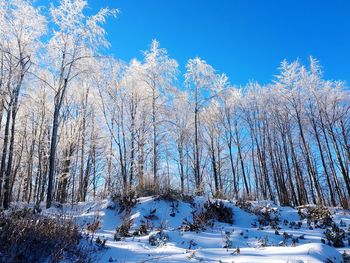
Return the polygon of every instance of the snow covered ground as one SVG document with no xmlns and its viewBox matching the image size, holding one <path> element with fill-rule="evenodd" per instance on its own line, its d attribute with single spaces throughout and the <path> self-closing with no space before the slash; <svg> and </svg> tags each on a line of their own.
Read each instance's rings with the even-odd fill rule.
<svg viewBox="0 0 350 263">
<path fill-rule="evenodd" d="M 199 232 L 186 232 L 179 229 L 184 220 L 192 220 L 192 212 L 202 206 L 207 199 L 196 197 L 193 203 L 181 201 L 171 201 L 159 200 L 153 197 L 139 198 L 137 204 L 128 216 L 133 219 L 130 233 L 138 229 L 141 224 L 146 221 L 151 231 L 146 235 L 126 237 L 119 241 L 114 240 L 115 229 L 122 224 L 125 212 L 119 213 L 118 206 L 113 209 L 114 204 L 107 199 L 100 202 L 81 203 L 73 207 L 64 206 L 60 211 L 56 209 L 45 210 L 45 213 L 52 214 L 59 212 L 74 217 L 78 223 L 86 227 L 87 223 L 98 220 L 102 223 L 95 234 L 95 238 L 106 239 L 106 249 L 102 249 L 96 256 L 99 262 L 343 262 L 342 252 L 350 253 L 349 241 L 345 241 L 345 247 L 337 249 L 321 242 L 325 229 L 315 228 L 311 229 L 306 220 L 301 219 L 296 209 L 289 207 L 280 207 L 269 204 L 280 216 L 278 233 L 271 226 L 259 227 L 257 216 L 240 208 L 233 202 L 224 201 L 225 206 L 232 207 L 234 224 L 215 222 L 213 226 Z M 331 209 L 333 221 L 339 225 L 341 221 L 342 228 L 348 230 L 350 225 L 350 212 L 340 209 Z M 149 245 L 149 236 L 155 233 L 160 226 L 168 237 L 168 241 L 164 244 L 157 247 Z M 290 222 L 301 222 L 301 227 L 298 229 L 290 227 Z M 232 242 L 231 248 L 224 248 L 228 239 Z M 266 205 L 266 202 L 256 202 L 252 204 L 256 206 Z M 149 220 L 144 220 L 148 215 L 152 215 Z M 292 241 L 297 239 L 297 243 Z"/>
</svg>

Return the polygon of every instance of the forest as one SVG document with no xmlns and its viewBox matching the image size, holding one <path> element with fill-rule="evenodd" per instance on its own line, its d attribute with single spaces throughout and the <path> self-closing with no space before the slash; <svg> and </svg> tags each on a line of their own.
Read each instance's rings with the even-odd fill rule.
<svg viewBox="0 0 350 263">
<path fill-rule="evenodd" d="M 152 40 L 142 53 L 142 58 L 123 61 L 105 53 L 110 45 L 104 24 L 119 15 L 119 10 L 104 8 L 92 15 L 85 0 L 60 0 L 46 9 L 26 0 L 2 0 L 0 4 L 0 199 L 1 209 L 8 209 L 12 202 L 45 203 L 47 209 L 56 203 L 76 203 L 91 200 L 100 200 L 113 195 L 127 195 L 131 193 L 144 196 L 175 190 L 183 195 L 208 196 L 221 199 L 270 200 L 282 206 L 296 206 L 312 204 L 350 208 L 350 90 L 342 80 L 325 80 L 321 64 L 311 56 L 305 65 L 299 60 L 280 62 L 278 74 L 267 85 L 253 81 L 241 86 L 232 85 L 226 74 L 214 68 L 201 57 L 189 58 L 183 73 L 178 63 L 157 40 Z"/>
</svg>

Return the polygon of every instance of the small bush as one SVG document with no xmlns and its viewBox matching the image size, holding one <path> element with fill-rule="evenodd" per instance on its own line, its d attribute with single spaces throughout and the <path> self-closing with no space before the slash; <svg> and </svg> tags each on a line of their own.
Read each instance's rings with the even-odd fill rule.
<svg viewBox="0 0 350 263">
<path fill-rule="evenodd" d="M 344 247 L 345 231 L 334 224 L 333 225 L 331 229 L 327 229 L 324 234 L 326 238 L 328 241 L 329 245 L 331 245 L 335 247 Z"/>
<path fill-rule="evenodd" d="M 101 222 L 99 218 L 100 217 L 96 217 L 93 221 L 92 223 L 87 223 L 87 231 L 93 235 L 94 235 L 97 230 L 101 228 Z"/>
<path fill-rule="evenodd" d="M 137 190 L 137 195 L 138 197 L 155 196 L 160 194 L 160 190 L 158 185 L 154 184 L 154 182 L 147 182 L 146 184 L 138 185 Z"/>
<path fill-rule="evenodd" d="M 136 193 L 133 191 L 132 191 L 127 194 L 121 195 L 118 194 L 113 196 L 112 199 L 112 200 L 118 204 L 119 208 L 119 213 L 121 213 L 125 211 L 126 213 L 130 213 L 131 211 L 137 204 L 138 203 Z"/>
<path fill-rule="evenodd" d="M 203 209 L 196 211 L 192 212 L 192 222 L 185 219 L 180 227 L 181 231 L 189 231 L 198 232 L 206 229 L 207 226 L 212 227 L 215 221 L 232 224 L 233 222 L 233 213 L 231 208 L 225 207 L 223 201 L 217 202 L 219 201 L 212 202 L 208 200 L 204 205 Z"/>
<path fill-rule="evenodd" d="M 184 194 L 181 196 L 181 200 L 187 203 L 192 204 L 194 203 L 194 197 L 192 195 L 188 195 Z"/>
<path fill-rule="evenodd" d="M 289 239 L 293 238 L 293 235 L 291 234 L 286 233 L 288 232 L 283 232 L 283 237 L 285 242 L 286 241 Z"/>
<path fill-rule="evenodd" d="M 73 221 L 67 219 L 53 218 L 46 217 L 39 214 L 33 214 L 33 211 L 28 209 L 20 209 L 22 210 L 13 211 L 7 214 L 2 213 L 0 216 L 0 262 L 42 262 L 46 261 L 51 262 L 59 262 L 63 261 L 76 262 L 91 262 L 92 260 L 87 247 L 84 247 L 82 241 L 83 241 L 81 231 L 78 226 L 73 223 Z"/>
<path fill-rule="evenodd" d="M 264 237 L 262 237 L 258 238 L 257 245 L 258 248 L 265 247 L 269 246 L 268 245 L 268 237 L 266 236 Z"/>
<path fill-rule="evenodd" d="M 141 224 L 140 227 L 133 232 L 133 236 L 138 236 L 147 235 L 148 233 L 148 226 L 145 224 Z"/>
<path fill-rule="evenodd" d="M 298 209 L 298 212 L 302 219 L 307 219 L 308 224 L 310 227 L 312 222 L 316 228 L 324 228 L 332 226 L 333 222 L 330 211 L 325 207 L 321 206 L 306 206 L 308 207 L 303 207 Z"/>
<path fill-rule="evenodd" d="M 155 233 L 150 235 L 149 240 L 149 244 L 152 246 L 156 246 L 158 247 L 164 245 L 168 242 L 169 238 L 169 236 L 163 231 L 158 231 Z"/>
<path fill-rule="evenodd" d="M 166 201 L 173 202 L 177 200 L 181 199 L 181 193 L 179 191 L 169 188 L 168 188 L 161 191 L 156 200 L 162 200 Z"/>
<path fill-rule="evenodd" d="M 220 199 L 227 200 L 227 197 L 223 192 L 219 191 L 217 193 L 216 191 L 213 195 L 213 198 L 216 199 Z"/>
<path fill-rule="evenodd" d="M 213 226 L 213 222 L 211 218 L 209 218 L 207 213 L 204 211 L 199 212 L 195 211 L 192 214 L 192 222 L 185 219 L 180 227 L 180 230 L 185 231 L 199 232 L 206 229 L 207 226 Z"/>
<path fill-rule="evenodd" d="M 298 221 L 297 222 L 293 221 L 292 220 L 289 224 L 289 228 L 294 229 L 300 229 L 302 225 L 302 222 Z"/>
<path fill-rule="evenodd" d="M 129 232 L 132 224 L 133 222 L 133 220 L 126 216 L 125 216 L 123 220 L 123 222 L 120 226 L 116 228 L 116 231 L 114 235 L 114 240 L 116 241 L 120 241 L 124 238 L 126 237 L 130 237 L 132 236 Z"/>
<path fill-rule="evenodd" d="M 240 198 L 240 199 L 237 200 L 236 205 L 237 206 L 241 209 L 249 213 L 253 213 L 253 211 L 252 204 L 249 202 L 245 200 Z"/>
<path fill-rule="evenodd" d="M 346 251 L 344 251 L 342 255 L 343 259 L 343 262 L 345 263 L 349 263 L 350 261 L 350 254 L 346 253 Z"/>
<path fill-rule="evenodd" d="M 258 217 L 258 221 L 260 226 L 270 226 L 275 229 L 277 229 L 280 221 L 279 216 L 278 210 L 267 205 L 268 206 L 259 207 L 256 211 L 255 213 Z"/>
<path fill-rule="evenodd" d="M 100 251 L 101 250 L 102 250 L 106 248 L 106 245 L 107 239 L 102 239 L 99 237 L 97 237 L 95 241 L 96 245 Z"/>
<path fill-rule="evenodd" d="M 204 204 L 204 208 L 205 208 L 209 218 L 212 219 L 216 220 L 220 222 L 231 224 L 233 224 L 233 212 L 231 208 L 225 206 L 223 202 L 221 201 L 210 202 L 209 200 Z"/>
</svg>

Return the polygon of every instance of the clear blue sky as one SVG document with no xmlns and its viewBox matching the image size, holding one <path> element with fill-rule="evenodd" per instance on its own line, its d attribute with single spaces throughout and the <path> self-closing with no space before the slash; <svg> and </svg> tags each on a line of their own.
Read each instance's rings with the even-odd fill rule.
<svg viewBox="0 0 350 263">
<path fill-rule="evenodd" d="M 117 19 L 108 21 L 107 27 L 108 37 L 112 45 L 110 52 L 119 58 L 126 60 L 139 56 L 142 50 L 147 49 L 153 37 L 158 39 L 163 47 L 167 48 L 171 57 L 177 59 L 183 70 L 188 58 L 200 56 L 220 72 L 228 73 L 232 84 L 243 84 L 250 80 L 256 80 L 262 83 L 266 83 L 272 80 L 277 71 L 278 64 L 284 59 L 292 60 L 299 58 L 305 62 L 310 55 L 319 59 L 324 69 L 326 78 L 345 80 L 349 85 L 350 81 L 350 1 L 344 0 L 215 0 L 89 0 L 89 4 L 93 10 L 105 6 L 119 8 L 121 12 Z"/>
</svg>

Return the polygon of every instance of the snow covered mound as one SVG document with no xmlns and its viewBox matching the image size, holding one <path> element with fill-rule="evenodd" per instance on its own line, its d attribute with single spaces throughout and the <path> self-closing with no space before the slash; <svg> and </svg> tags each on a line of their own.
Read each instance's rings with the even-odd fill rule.
<svg viewBox="0 0 350 263">
<path fill-rule="evenodd" d="M 98 262 L 343 262 L 343 252 L 350 253 L 349 240 L 350 212 L 338 209 L 331 210 L 331 226 L 326 222 L 303 215 L 308 208 L 300 210 L 289 207 L 279 207 L 266 202 L 233 202 L 216 200 L 209 202 L 205 198 L 197 197 L 192 200 L 163 200 L 153 197 L 138 198 L 136 205 L 129 210 L 125 209 L 121 212 L 119 204 L 108 200 L 92 203 L 82 203 L 72 208 L 63 207 L 60 213 L 69 214 L 73 217 L 100 241 L 106 240 L 105 247 L 97 253 Z M 334 241 L 329 241 L 325 235 L 328 229 L 329 235 L 334 234 L 335 225 L 340 232 L 344 247 L 338 248 L 329 245 Z M 93 222 L 99 222 L 97 230 L 91 229 Z M 233 213 L 233 221 L 229 220 L 231 208 Z M 57 211 L 46 211 L 46 213 L 57 213 Z"/>
</svg>

